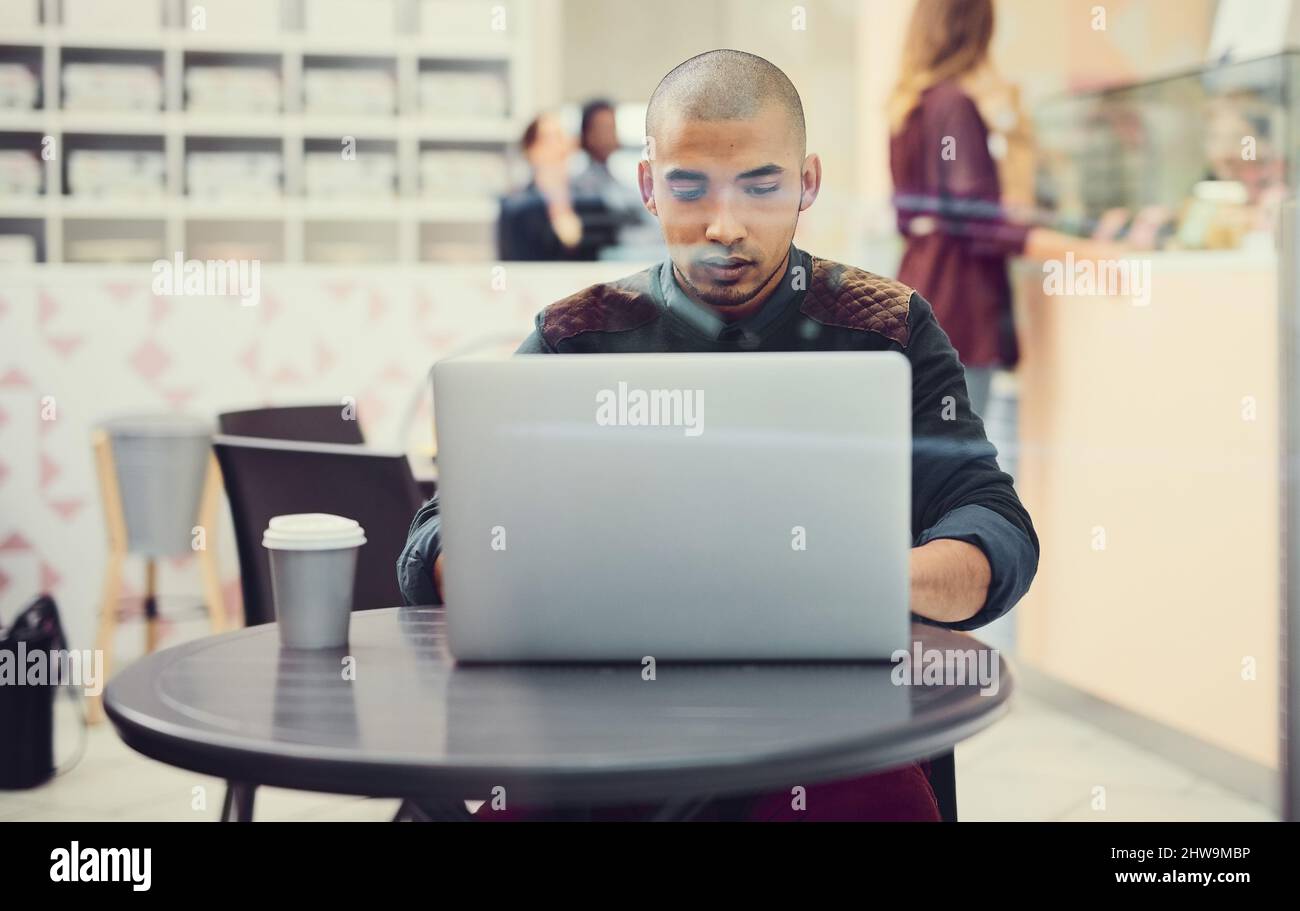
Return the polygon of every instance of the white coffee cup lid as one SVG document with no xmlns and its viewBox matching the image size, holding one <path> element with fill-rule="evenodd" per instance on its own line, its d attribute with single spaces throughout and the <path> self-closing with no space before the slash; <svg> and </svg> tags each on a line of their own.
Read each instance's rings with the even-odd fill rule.
<svg viewBox="0 0 1300 911">
<path fill-rule="evenodd" d="M 366 543 L 363 529 L 355 520 L 336 515 L 320 513 L 306 513 L 276 516 L 271 518 L 263 537 L 263 546 L 270 549 L 287 550 L 328 550 L 358 547 Z"/>
</svg>

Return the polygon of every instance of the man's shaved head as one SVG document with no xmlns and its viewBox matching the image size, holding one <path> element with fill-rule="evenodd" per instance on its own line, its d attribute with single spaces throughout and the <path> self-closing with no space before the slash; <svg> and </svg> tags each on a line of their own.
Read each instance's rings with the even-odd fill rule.
<svg viewBox="0 0 1300 911">
<path fill-rule="evenodd" d="M 805 123 L 801 100 L 792 82 L 780 69 L 762 57 L 732 49 L 717 49 L 695 56 L 678 65 L 663 78 L 651 96 L 646 112 L 646 136 L 657 137 L 661 127 L 670 116 L 691 120 L 717 121 L 751 119 L 770 103 L 786 113 L 802 157 L 806 147 Z"/>
<path fill-rule="evenodd" d="M 799 217 L 816 199 L 821 183 L 820 157 L 807 154 L 804 116 L 799 95 L 785 73 L 763 58 L 735 50 L 715 50 L 693 57 L 671 70 L 658 85 L 647 106 L 645 158 L 638 164 L 638 179 L 645 208 L 659 219 L 679 287 L 698 302 L 713 308 L 724 320 L 733 321 L 755 312 L 785 278 Z"/>
</svg>

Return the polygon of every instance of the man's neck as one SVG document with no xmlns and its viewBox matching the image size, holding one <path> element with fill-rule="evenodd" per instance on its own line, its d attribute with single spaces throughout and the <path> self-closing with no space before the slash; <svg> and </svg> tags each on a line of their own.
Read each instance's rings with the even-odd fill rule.
<svg viewBox="0 0 1300 911">
<path fill-rule="evenodd" d="M 790 252 L 788 251 L 779 266 L 761 289 L 750 299 L 739 305 L 728 307 L 718 307 L 700 299 L 694 292 L 692 285 L 685 280 L 675 264 L 672 268 L 676 282 L 683 292 L 694 302 L 707 308 L 725 322 L 734 323 L 758 312 L 779 287 L 789 267 Z"/>
</svg>

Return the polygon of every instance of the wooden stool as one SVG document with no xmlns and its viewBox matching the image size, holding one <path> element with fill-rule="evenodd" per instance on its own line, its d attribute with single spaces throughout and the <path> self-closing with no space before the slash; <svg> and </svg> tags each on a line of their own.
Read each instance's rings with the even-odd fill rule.
<svg viewBox="0 0 1300 911">
<path fill-rule="evenodd" d="M 122 587 L 122 571 L 131 550 L 127 513 L 123 503 L 122 490 L 110 432 L 98 428 L 92 435 L 94 453 L 106 524 L 108 551 L 101 597 L 96 647 L 103 655 L 103 677 L 108 678 L 114 639 L 118 623 L 117 609 Z M 227 624 L 213 537 L 222 486 L 220 470 L 215 457 L 209 453 L 196 523 L 204 529 L 204 547 L 196 552 L 211 629 L 214 634 L 223 631 Z M 158 553 L 142 553 L 145 563 L 144 611 L 146 620 L 145 644 L 147 653 L 155 651 L 160 639 L 156 582 Z M 101 696 L 88 696 L 88 721 L 96 724 L 104 719 Z"/>
</svg>

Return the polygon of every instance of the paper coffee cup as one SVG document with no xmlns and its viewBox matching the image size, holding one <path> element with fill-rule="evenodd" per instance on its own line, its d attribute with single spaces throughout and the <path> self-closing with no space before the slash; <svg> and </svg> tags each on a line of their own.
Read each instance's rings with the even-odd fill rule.
<svg viewBox="0 0 1300 911">
<path fill-rule="evenodd" d="M 330 514 L 310 513 L 276 516 L 271 519 L 263 537 L 263 545 L 269 552 L 275 610 L 282 646 L 287 648 L 316 649 L 337 648 L 347 644 L 352 604 L 353 586 L 358 548 L 366 543 L 363 528 L 354 520 Z"/>
</svg>

